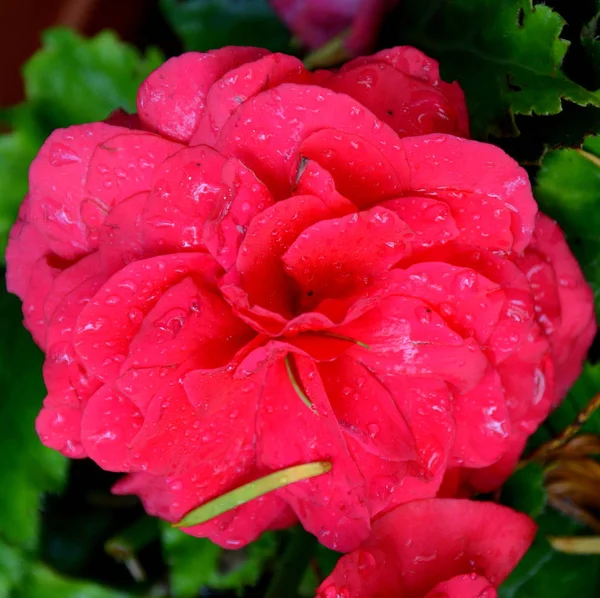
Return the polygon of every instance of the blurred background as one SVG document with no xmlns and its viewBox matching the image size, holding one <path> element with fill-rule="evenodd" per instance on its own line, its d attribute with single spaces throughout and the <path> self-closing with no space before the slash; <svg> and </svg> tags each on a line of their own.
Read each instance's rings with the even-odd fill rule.
<svg viewBox="0 0 600 598">
<path fill-rule="evenodd" d="M 157 45 L 170 50 L 174 54 L 180 51 L 181 45 L 167 24 L 159 8 L 159 0 L 43 0 L 3 0 L 0 4 L 0 43 L 1 67 L 0 106 L 6 107 L 21 101 L 25 96 L 21 67 L 25 61 L 41 47 L 43 31 L 51 27 L 62 26 L 70 28 L 85 36 L 92 36 L 107 28 L 114 30 L 120 38 L 143 49 L 150 45 Z"/>
</svg>

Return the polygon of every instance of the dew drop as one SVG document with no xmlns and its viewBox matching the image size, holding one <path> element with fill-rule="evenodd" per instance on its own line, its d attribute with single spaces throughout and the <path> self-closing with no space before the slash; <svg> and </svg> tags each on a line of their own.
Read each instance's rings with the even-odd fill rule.
<svg viewBox="0 0 600 598">
<path fill-rule="evenodd" d="M 561 277 L 559 280 L 559 284 L 563 287 L 572 289 L 576 287 L 577 285 L 575 279 L 571 277 Z"/>
<path fill-rule="evenodd" d="M 128 315 L 129 319 L 134 323 L 139 323 L 142 321 L 143 317 L 143 313 L 140 309 L 136 308 L 133 308 L 129 310 Z"/>
<path fill-rule="evenodd" d="M 106 304 L 111 305 L 115 305 L 119 303 L 121 301 L 121 297 L 120 297 L 117 295 L 110 295 L 106 300 Z"/>
<path fill-rule="evenodd" d="M 454 291 L 457 293 L 463 292 L 467 289 L 472 288 L 475 283 L 476 279 L 476 272 L 469 270 L 459 273 L 456 277 L 454 283 Z"/>
<path fill-rule="evenodd" d="M 415 314 L 419 322 L 423 324 L 429 324 L 431 321 L 431 309 L 423 306 L 420 306 L 415 309 Z"/>
<path fill-rule="evenodd" d="M 182 482 L 178 480 L 177 480 L 170 483 L 169 486 L 170 491 L 174 492 L 178 492 L 182 490 L 183 486 Z"/>
<path fill-rule="evenodd" d="M 60 143 L 53 143 L 50 149 L 49 161 L 52 166 L 62 166 L 76 162 L 80 162 L 80 157 L 70 148 L 64 144 Z"/>
<path fill-rule="evenodd" d="M 454 313 L 454 308 L 450 305 L 445 303 L 440 305 L 440 310 L 443 315 L 448 316 L 452 316 Z"/>
<path fill-rule="evenodd" d="M 364 578 L 368 577 L 373 573 L 376 567 L 376 562 L 375 558 L 371 553 L 367 551 L 361 550 L 358 555 L 357 564 L 358 571 L 360 575 Z"/>
</svg>

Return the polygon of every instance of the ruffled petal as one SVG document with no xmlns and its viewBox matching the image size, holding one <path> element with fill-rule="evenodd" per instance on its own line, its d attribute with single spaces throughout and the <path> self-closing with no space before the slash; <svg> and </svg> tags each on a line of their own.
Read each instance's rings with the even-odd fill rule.
<svg viewBox="0 0 600 598">
<path fill-rule="evenodd" d="M 227 160 L 224 156 L 207 146 L 198 146 L 184 149 L 164 161 L 155 173 L 151 190 L 143 210 L 144 229 L 143 233 L 144 243 L 164 253 L 205 249 L 203 236 L 205 223 L 224 197 L 229 196 L 229 189 L 222 181 L 221 172 Z"/>
<path fill-rule="evenodd" d="M 463 392 L 473 389 L 480 381 L 488 365 L 488 360 L 474 339 L 462 337 L 447 326 L 442 317 L 420 300 L 393 295 L 384 299 L 375 307 L 363 316 L 346 325 L 341 326 L 333 331 L 367 344 L 370 350 L 355 345 L 347 352 L 376 373 L 424 377 L 447 381 Z"/>
<path fill-rule="evenodd" d="M 270 469 L 279 469 L 296 464 L 327 460 L 333 464 L 329 473 L 293 484 L 277 491 L 278 495 L 286 500 L 295 512 L 306 529 L 317 536 L 323 544 L 335 550 L 345 551 L 354 548 L 368 535 L 370 528 L 369 508 L 365 502 L 363 479 L 356 465 L 348 453 L 337 421 L 326 396 L 318 373 L 312 360 L 296 355 L 295 362 L 299 381 L 315 407 L 315 411 L 310 410 L 295 392 L 284 365 L 283 358 L 277 361 L 269 368 L 262 391 L 257 416 L 257 458 L 260 466 Z"/>
<path fill-rule="evenodd" d="M 383 208 L 376 207 L 370 210 L 331 220 L 324 220 L 306 229 L 289 248 L 282 257 L 286 272 L 298 282 L 308 304 L 329 297 L 339 297 L 370 285 L 379 276 L 385 273 L 410 252 L 410 241 L 413 235 L 407 225 L 392 212 Z"/>
<path fill-rule="evenodd" d="M 88 230 L 81 218 L 82 203 L 87 196 L 85 185 L 91 159 L 96 148 L 104 142 L 122 133 L 129 133 L 128 129 L 109 125 L 104 123 L 95 123 L 87 125 L 74 126 L 67 129 L 57 129 L 49 136 L 31 165 L 29 176 L 29 204 L 27 212 L 28 221 L 41 232 L 50 249 L 59 256 L 68 260 L 76 258 L 90 251 L 94 245 L 94 240 L 90 240 Z"/>
<path fill-rule="evenodd" d="M 536 526 L 528 517 L 497 504 L 453 499 L 431 499 L 411 502 L 396 508 L 374 522 L 371 536 L 355 551 L 341 558 L 333 572 L 319 588 L 318 598 L 335 597 L 334 590 L 341 594 L 344 589 L 349 598 L 400 596 L 404 598 L 424 598 L 434 588 L 439 589 L 438 584 L 448 583 L 447 587 L 456 588 L 458 582 L 452 579 L 458 576 L 474 574 L 473 582 L 483 576 L 495 589 L 505 579 L 526 551 L 534 537 Z"/>
<path fill-rule="evenodd" d="M 447 581 L 442 582 L 435 586 L 424 598 L 497 598 L 497 593 L 495 588 L 484 576 L 480 576 L 475 573 L 467 575 L 459 575 Z"/>
<path fill-rule="evenodd" d="M 295 289 L 292 281 L 285 271 L 282 257 L 299 235 L 308 227 L 320 221 L 346 213 L 353 208 L 350 204 L 342 204 L 336 207 L 327 204 L 318 197 L 297 195 L 283 201 L 278 202 L 255 217 L 250 223 L 236 261 L 236 269 L 240 278 L 239 284 L 247 294 L 250 303 L 281 314 L 286 317 L 291 317 L 296 308 L 293 296 Z"/>
<path fill-rule="evenodd" d="M 253 62 L 246 62 L 237 67 L 233 68 L 211 86 L 207 94 L 205 107 L 196 130 L 190 141 L 190 145 L 205 144 L 213 144 L 216 140 L 222 127 L 228 119 L 242 103 L 265 90 L 273 88 L 283 83 L 309 83 L 311 75 L 304 67 L 301 61 L 294 57 L 278 53 L 266 55 Z"/>
<path fill-rule="evenodd" d="M 112 384 L 104 384 L 89 400 L 83 412 L 81 423 L 81 433 L 82 443 L 88 456 L 105 470 L 126 472 L 130 470 L 129 459 L 129 447 L 143 425 L 143 416 L 137 407 Z"/>
<path fill-rule="evenodd" d="M 235 159 L 230 159 L 224 164 L 221 174 L 221 181 L 227 190 L 227 201 L 219 203 L 218 209 L 213 210 L 206 221 L 203 234 L 204 242 L 208 250 L 219 264 L 226 270 L 233 267 L 240 252 L 240 247 L 254 218 L 268 210 L 273 204 L 273 199 L 267 187 L 258 180 L 254 174 Z"/>
<path fill-rule="evenodd" d="M 117 376 L 128 354 L 130 342 L 140 328 L 145 316 L 158 301 L 159 296 L 178 282 L 189 276 L 197 276 L 202 280 L 215 280 L 219 269 L 213 259 L 206 254 L 171 254 L 131 263 L 112 276 L 88 304 L 83 309 L 78 318 L 74 339 L 75 348 L 86 368 L 101 380 L 108 381 Z"/>
<path fill-rule="evenodd" d="M 386 390 L 365 366 L 353 360 L 341 356 L 331 363 L 321 363 L 318 367 L 326 395 L 344 434 L 353 437 L 364 450 L 391 461 L 407 461 L 416 459 L 415 445 L 409 425 L 404 416 Z"/>
<path fill-rule="evenodd" d="M 138 91 L 137 108 L 142 125 L 149 130 L 156 131 L 166 137 L 185 143 L 189 142 L 196 129 L 205 109 L 206 97 L 212 85 L 228 71 L 248 62 L 259 59 L 269 52 L 257 48 L 243 47 L 226 47 L 204 53 L 191 52 L 170 59 L 157 69 L 143 82 Z"/>
<path fill-rule="evenodd" d="M 557 224 L 543 214 L 539 213 L 532 241 L 525 254 L 519 261 L 519 265 L 525 272 L 533 290 L 535 304 L 536 316 L 549 338 L 555 365 L 556 385 L 556 396 L 553 401 L 554 405 L 562 399 L 581 372 L 581 367 L 597 329 L 596 318 L 594 312 L 592 291 L 585 281 L 578 264 L 568 248 L 563 234 Z"/>
<path fill-rule="evenodd" d="M 6 261 L 6 285 L 8 291 L 17 295 L 22 299 L 30 287 L 31 274 L 34 266 L 49 250 L 43 234 L 34 226 L 30 224 L 30 213 L 31 199 L 27 194 L 20 206 L 17 220 L 10 231 L 5 257 Z M 67 261 L 64 266 L 68 265 Z"/>
<path fill-rule="evenodd" d="M 268 186 L 277 200 L 288 197 L 297 179 L 297 174 L 301 164 L 300 146 L 311 134 L 325 128 L 331 128 L 343 134 L 355 135 L 369 140 L 388 162 L 395 165 L 401 179 L 407 170 L 396 134 L 356 101 L 345 95 L 335 93 L 319 87 L 295 84 L 283 84 L 276 88 L 261 93 L 241 105 L 223 127 L 216 145 L 217 149 L 227 155 L 235 155 Z"/>
<path fill-rule="evenodd" d="M 156 169 L 169 157 L 181 149 L 181 145 L 151 134 L 129 131 L 106 139 L 96 146 L 90 158 L 85 185 L 85 195 L 80 206 L 81 218 L 92 234 L 97 245 L 97 231 L 103 223 L 113 207 L 132 195 L 150 190 Z"/>
<path fill-rule="evenodd" d="M 448 204 L 432 198 L 420 197 L 403 197 L 399 199 L 394 199 L 382 202 L 380 206 L 393 211 L 411 228 L 415 235 L 411 245 L 413 253 L 429 250 L 431 247 L 440 246 L 458 238 L 460 234 L 456 222 L 452 216 Z"/>
<path fill-rule="evenodd" d="M 458 83 L 447 84 L 440 79 L 438 63 L 415 48 L 404 46 L 382 51 L 370 56 L 358 58 L 345 64 L 338 73 L 326 80 L 323 85 L 335 91 L 345 93 L 353 97 L 396 131 L 401 137 L 434 133 L 446 133 L 465 137 L 469 136 L 468 119 L 464 97 Z"/>
<path fill-rule="evenodd" d="M 488 466 L 499 460 L 510 445 L 511 424 L 504 391 L 499 374 L 491 367 L 489 367 L 479 384 L 469 392 L 455 394 L 453 402 L 454 408 L 454 417 L 456 428 L 456 437 L 452 448 L 450 465 L 459 465 L 470 468 L 478 468 Z"/>
<path fill-rule="evenodd" d="M 395 167 L 390 161 L 383 150 L 372 142 L 372 138 L 365 139 L 362 135 L 343 132 L 332 128 L 324 128 L 309 135 L 301 144 L 298 151 L 303 158 L 315 161 L 327 170 L 334 177 L 338 191 L 360 208 L 370 207 L 382 200 L 392 197 L 401 191 L 402 185 Z M 374 123 L 375 131 L 382 127 L 381 123 Z"/>
<path fill-rule="evenodd" d="M 526 173 L 513 159 L 495 146 L 445 135 L 430 135 L 401 139 L 401 145 L 410 166 L 410 188 L 422 195 L 440 200 L 448 204 L 461 236 L 461 243 L 484 249 L 521 252 L 529 243 L 533 232 L 537 208 Z"/>
</svg>

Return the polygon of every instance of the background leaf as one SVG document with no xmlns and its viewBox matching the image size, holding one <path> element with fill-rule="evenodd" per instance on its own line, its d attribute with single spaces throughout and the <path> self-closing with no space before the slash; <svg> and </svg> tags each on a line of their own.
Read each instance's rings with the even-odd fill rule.
<svg viewBox="0 0 600 598">
<path fill-rule="evenodd" d="M 131 598 L 132 594 L 111 589 L 91 582 L 63 577 L 42 564 L 35 564 L 31 568 L 14 598 Z"/>
<path fill-rule="evenodd" d="M 165 60 L 159 50 L 150 48 L 145 56 L 131 46 L 120 41 L 113 32 L 105 31 L 90 39 L 84 39 L 69 29 L 50 29 L 44 33 L 42 50 L 34 55 L 26 64 L 23 70 L 27 100 L 41 122 L 47 125 L 47 130 L 103 119 L 118 106 L 129 112 L 135 111 L 135 101 L 137 89 L 146 76 Z"/>
<path fill-rule="evenodd" d="M 197 595 L 202 588 L 241 590 L 245 586 L 254 586 L 270 562 L 274 559 L 277 549 L 276 535 L 267 531 L 256 541 L 241 550 L 229 551 L 223 549 L 206 539 L 189 536 L 165 523 L 162 534 L 164 554 L 170 570 L 171 590 L 175 598 L 190 598 Z"/>
<path fill-rule="evenodd" d="M 544 157 L 534 188 L 535 195 L 542 210 L 560 223 L 570 245 L 594 291 L 597 311 L 600 306 L 600 137 L 591 136 L 586 139 L 582 149 L 561 149 L 548 152 Z"/>
<path fill-rule="evenodd" d="M 32 136 L 25 131 L 17 130 L 11 133 L 0 135 L 0 261 L 4 254 L 10 229 L 15 219 L 18 208 L 27 190 L 27 178 L 29 165 L 35 156 L 41 143 L 38 138 Z"/>
<path fill-rule="evenodd" d="M 538 463 L 530 463 L 514 473 L 505 484 L 502 489 L 501 502 L 520 512 L 525 513 L 534 518 L 538 516 L 543 512 L 547 498 L 543 483 L 543 469 Z"/>
<path fill-rule="evenodd" d="M 589 403 L 590 399 L 600 392 L 600 365 L 591 365 L 589 362 L 584 364 L 584 369 L 582 374 L 570 391 L 567 397 L 560 405 L 550 416 L 545 424 L 546 427 L 550 429 L 552 435 L 554 436 L 568 425 L 574 421 L 578 413 Z M 584 425 L 581 432 L 600 435 L 600 412 L 596 411 Z"/>
<path fill-rule="evenodd" d="M 58 453 L 43 446 L 36 435 L 34 422 L 45 394 L 45 390 L 42 378 L 42 355 L 31 339 L 29 333 L 22 327 L 20 301 L 2 289 L 0 293 L 0 312 L 2 320 L 3 341 L 0 345 L 0 386 L 2 390 L 2 399 L 0 403 L 0 454 L 2 458 L 2 491 L 0 495 L 0 540 L 16 546 L 31 549 L 35 547 L 38 535 L 40 494 L 47 491 L 59 492 L 64 482 L 66 471 L 66 460 Z"/>
<path fill-rule="evenodd" d="M 451 0 L 433 0 L 425 4 L 420 0 L 403 0 L 392 25 L 388 27 L 388 34 L 395 41 L 415 46 L 440 61 L 442 77 L 447 80 L 458 80 L 466 93 L 474 137 L 482 138 L 490 134 L 498 136 L 517 134 L 513 115 L 546 115 L 561 112 L 563 99 L 581 105 L 600 106 L 600 93 L 586 89 L 566 76 L 561 68 L 569 43 L 560 37 L 565 23 L 563 18 L 544 4 L 533 4 L 531 0 Z"/>
<path fill-rule="evenodd" d="M 539 530 L 533 545 L 509 577 L 499 589 L 499 598 L 573 598 L 596 598 L 600 593 L 600 556 L 575 556 L 554 551 L 546 539 L 547 535 L 572 535 L 581 528 L 575 522 L 553 511 L 549 510 L 538 518 Z"/>
<path fill-rule="evenodd" d="M 264 47 L 272 51 L 290 51 L 290 34 L 274 13 L 267 0 L 161 0 L 161 7 L 168 21 L 181 40 L 185 50 L 205 51 L 231 45 Z"/>
<path fill-rule="evenodd" d="M 56 128 L 104 119 L 110 112 L 120 107 L 134 112 L 137 88 L 147 75 L 163 62 L 161 51 L 152 48 L 144 55 L 131 46 L 122 42 L 111 31 L 104 32 L 91 39 L 84 39 L 69 29 L 49 29 L 43 35 L 43 47 L 25 65 L 23 71 L 27 100 L 17 108 L 2 113 L 2 119 L 13 131 L 0 136 L 0 260 L 4 254 L 9 229 L 16 217 L 18 207 L 27 189 L 27 174 L 29 165 L 46 137 Z"/>
</svg>

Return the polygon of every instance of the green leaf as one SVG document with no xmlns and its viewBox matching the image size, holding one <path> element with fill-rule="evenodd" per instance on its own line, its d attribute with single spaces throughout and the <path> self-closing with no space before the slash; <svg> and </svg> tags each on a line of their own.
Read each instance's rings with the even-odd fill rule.
<svg viewBox="0 0 600 598">
<path fill-rule="evenodd" d="M 596 1 L 595 4 L 595 13 L 586 24 L 585 23 L 581 29 L 581 43 L 587 52 L 590 65 L 593 71 L 593 74 L 597 80 L 600 79 L 600 43 L 597 38 L 597 34 L 599 29 L 600 17 L 600 2 Z"/>
<path fill-rule="evenodd" d="M 186 50 L 204 51 L 230 45 L 263 47 L 273 51 L 290 52 L 290 34 L 269 5 L 268 0 L 161 0 L 161 7 L 169 23 L 180 38 Z"/>
<path fill-rule="evenodd" d="M 0 539 L 13 545 L 32 549 L 35 545 L 38 533 L 40 494 L 47 491 L 61 491 L 66 471 L 66 461 L 59 453 L 43 447 L 35 432 L 34 421 L 45 395 L 45 390 L 41 375 L 43 358 L 42 354 L 33 343 L 28 332 L 22 327 L 20 301 L 2 289 L 0 293 L 0 316 L 2 320 L 3 341 L 0 345 L 0 385 L 2 389 L 2 399 L 0 403 L 0 452 L 3 456 L 2 475 L 3 490 L 0 494 Z"/>
<path fill-rule="evenodd" d="M 18 587 L 25 574 L 26 566 L 26 562 L 21 551 L 17 549 L 0 542 L 0 598 L 9 598 L 14 588 Z"/>
<path fill-rule="evenodd" d="M 594 291 L 597 311 L 600 307 L 600 137 L 591 136 L 586 139 L 582 149 L 563 149 L 548 152 L 544 157 L 534 189 L 535 196 L 542 210 L 559 222 L 573 251 Z"/>
<path fill-rule="evenodd" d="M 37 153 L 40 144 L 38 139 L 34 138 L 26 132 L 21 130 L 17 130 L 12 133 L 0 135 L 0 257 L 4 255 L 10 229 L 14 221 L 20 204 L 27 191 L 27 180 L 29 165 Z"/>
<path fill-rule="evenodd" d="M 104 119 L 113 110 L 120 107 L 130 112 L 135 111 L 135 101 L 137 89 L 150 72 L 158 67 L 164 59 L 158 50 L 150 49 L 144 57 L 132 46 L 122 43 L 113 32 L 105 31 L 87 41 L 68 29 L 49 29 L 43 35 L 44 48 L 32 57 L 24 67 L 24 75 L 27 100 L 31 103 L 38 117 L 47 124 L 47 132 L 55 128 Z"/>
<path fill-rule="evenodd" d="M 315 547 L 313 557 L 316 567 L 310 567 L 306 570 L 298 591 L 299 596 L 310 598 L 314 598 L 318 586 L 320 585 L 321 581 L 330 575 L 342 554 L 329 549 L 318 542 Z M 318 570 L 318 577 L 316 573 Z"/>
<path fill-rule="evenodd" d="M 42 564 L 34 564 L 31 569 L 23 584 L 20 593 L 14 598 L 131 598 L 132 594 L 103 586 L 87 581 L 63 577 Z"/>
<path fill-rule="evenodd" d="M 565 22 L 560 15 L 543 4 L 532 5 L 531 0 L 433 0 L 425 4 L 420 0 L 403 0 L 397 15 L 400 31 L 395 34 L 393 42 L 414 45 L 440 61 L 442 77 L 447 80 L 458 80 L 466 93 L 474 136 L 480 138 L 492 134 L 497 136 L 517 134 L 513 115 L 555 114 L 561 111 L 563 99 L 581 105 L 600 106 L 600 93 L 589 91 L 571 80 L 560 70 L 569 44 L 560 37 Z"/>
<path fill-rule="evenodd" d="M 538 519 L 539 530 L 533 545 L 509 577 L 499 589 L 499 598 L 542 598 L 598 598 L 600 587 L 600 556 L 575 556 L 554 551 L 545 538 L 550 535 L 571 535 L 580 527 L 571 520 L 553 511 L 549 511 Z"/>
<path fill-rule="evenodd" d="M 276 535 L 267 531 L 256 541 L 241 550 L 226 551 L 205 538 L 195 538 L 165 524 L 162 534 L 164 556 L 169 566 L 172 595 L 176 598 L 191 598 L 197 596 L 202 588 L 241 590 L 245 586 L 254 586 L 267 565 L 274 558 L 277 548 Z"/>
<path fill-rule="evenodd" d="M 50 29 L 43 34 L 43 47 L 25 64 L 24 73 L 27 101 L 17 107 L 2 111 L 1 118 L 13 131 L 0 136 L 0 261 L 4 253 L 8 232 L 15 219 L 20 204 L 28 186 L 27 175 L 30 164 L 46 137 L 56 128 L 104 119 L 110 112 L 120 107 L 134 112 L 137 88 L 146 76 L 162 63 L 163 57 L 159 51 L 151 49 L 143 56 L 135 48 L 119 41 L 114 33 L 106 31 L 91 39 L 84 39 L 68 29 Z"/>
<path fill-rule="evenodd" d="M 538 463 L 529 463 L 524 467 L 516 471 L 507 481 L 502 489 L 501 502 L 520 512 L 525 513 L 534 518 L 541 514 L 546 504 L 547 497 L 543 482 L 543 469 Z"/>
<path fill-rule="evenodd" d="M 567 397 L 551 415 L 545 424 L 555 435 L 568 425 L 574 422 L 577 415 L 600 390 L 600 364 L 592 365 L 586 362 L 582 374 L 571 389 Z M 581 432 L 585 432 L 600 435 L 600 411 L 596 411 L 584 425 Z"/>
<path fill-rule="evenodd" d="M 306 531 L 301 526 L 297 526 L 290 531 L 283 552 L 279 555 L 264 598 L 279 598 L 283 596 L 296 595 L 306 574 L 309 564 L 318 543 L 316 537 Z"/>
<path fill-rule="evenodd" d="M 8 546 L 0 542 L 0 598 L 133 598 L 132 594 L 105 587 L 89 581 L 69 578 L 61 575 L 41 563 L 30 560 L 30 556 L 22 551 Z"/>
</svg>

